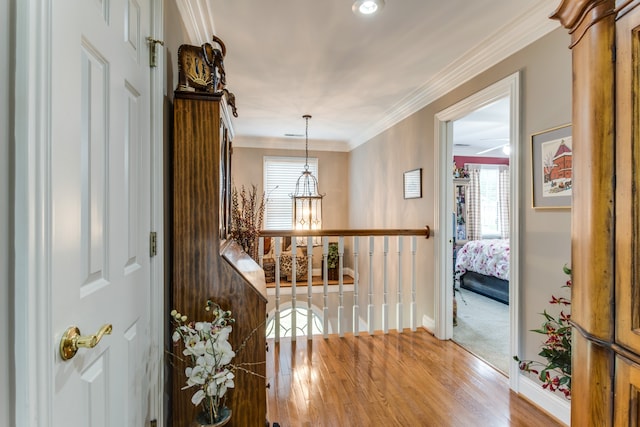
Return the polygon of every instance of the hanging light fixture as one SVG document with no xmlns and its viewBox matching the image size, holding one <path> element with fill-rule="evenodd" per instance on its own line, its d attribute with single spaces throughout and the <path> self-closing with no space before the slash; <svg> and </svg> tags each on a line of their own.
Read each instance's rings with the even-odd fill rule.
<svg viewBox="0 0 640 427">
<path fill-rule="evenodd" d="M 295 193 L 291 195 L 293 212 L 293 230 L 314 230 L 321 229 L 322 201 L 324 194 L 318 193 L 318 182 L 315 176 L 309 171 L 308 158 L 308 126 L 311 115 L 305 115 L 302 117 L 306 120 L 305 135 L 305 163 L 304 170 L 296 182 Z"/>
</svg>

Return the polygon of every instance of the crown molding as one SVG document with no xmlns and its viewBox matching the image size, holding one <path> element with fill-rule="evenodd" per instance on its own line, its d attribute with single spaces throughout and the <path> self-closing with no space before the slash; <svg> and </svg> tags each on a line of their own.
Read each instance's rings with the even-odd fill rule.
<svg viewBox="0 0 640 427">
<path fill-rule="evenodd" d="M 423 84 L 414 92 L 389 109 L 382 119 L 375 122 L 364 132 L 351 139 L 349 143 L 350 150 L 368 141 L 471 79 L 501 61 L 512 55 L 560 26 L 560 24 L 549 19 L 549 5 L 547 1 L 540 1 L 520 17 L 500 29 L 439 72 L 434 77 Z"/>
<path fill-rule="evenodd" d="M 242 136 L 238 135 L 233 141 L 233 148 L 256 148 L 267 149 L 304 150 L 304 138 L 280 138 L 249 136 Z M 345 141 L 309 139 L 309 151 L 322 151 L 345 152 L 350 151 L 349 144 Z"/>
<path fill-rule="evenodd" d="M 215 34 L 214 16 L 211 4 L 211 2 L 204 0 L 176 0 L 176 5 L 178 9 L 188 36 L 190 44 L 199 45 L 210 41 L 212 34 Z"/>
</svg>

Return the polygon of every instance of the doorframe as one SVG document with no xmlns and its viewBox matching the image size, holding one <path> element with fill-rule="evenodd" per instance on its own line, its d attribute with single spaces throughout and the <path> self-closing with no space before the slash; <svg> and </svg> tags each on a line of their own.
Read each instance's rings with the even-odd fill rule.
<svg viewBox="0 0 640 427">
<path fill-rule="evenodd" d="M 15 159 L 14 222 L 15 278 L 13 286 L 14 294 L 14 321 L 13 327 L 15 371 L 15 417 L 17 426 L 50 426 L 53 418 L 54 362 L 54 333 L 51 329 L 52 319 L 50 308 L 52 303 L 51 286 L 51 202 L 50 198 L 51 158 L 51 42 L 52 0 L 25 0 L 16 2 L 15 69 L 24 71 L 15 73 Z"/>
<path fill-rule="evenodd" d="M 156 372 L 150 380 L 149 389 L 150 396 L 156 396 L 150 403 L 150 409 L 151 419 L 156 419 L 160 425 L 164 425 L 165 420 L 164 401 L 164 349 L 166 320 L 164 267 L 165 269 L 164 206 L 164 117 L 165 81 L 165 49 L 157 44 L 157 66 L 150 68 L 150 122 L 151 214 L 150 222 L 151 230 L 157 232 L 156 255 L 150 258 L 150 343 L 152 355 L 152 361 L 149 372 Z M 151 22 L 150 28 L 151 32 L 150 37 L 157 40 L 164 40 L 164 2 L 151 0 L 150 4 Z"/>
<path fill-rule="evenodd" d="M 52 290 L 51 271 L 52 249 L 51 151 L 51 105 L 52 73 L 51 42 L 53 7 L 54 0 L 22 0 L 15 2 L 15 69 L 23 71 L 15 74 L 14 84 L 15 98 L 15 156 L 13 160 L 15 173 L 14 206 L 14 281 L 13 346 L 15 365 L 15 384 L 11 386 L 14 397 L 16 426 L 52 427 L 55 383 L 54 371 L 59 333 L 52 329 Z M 158 255 L 151 259 L 150 281 L 151 291 L 150 321 L 151 325 L 153 359 L 150 368 L 157 373 L 150 380 L 150 393 L 157 398 L 150 403 L 151 419 L 163 420 L 162 390 L 163 386 L 164 311 L 163 220 L 163 126 L 164 66 L 150 70 L 151 133 L 151 227 L 159 232 Z M 150 5 L 152 38 L 163 40 L 163 3 L 151 1 Z M 159 56 L 161 65 L 164 56 L 162 51 Z"/>
<path fill-rule="evenodd" d="M 520 97 L 520 70 L 446 109 L 436 114 L 434 120 L 434 158 L 436 159 L 434 171 L 434 192 L 436 205 L 434 221 L 435 229 L 441 231 L 435 233 L 434 295 L 435 309 L 435 336 L 440 339 L 451 339 L 453 334 L 453 318 L 448 314 L 453 312 L 453 290 L 448 279 L 453 269 L 453 225 L 448 219 L 453 211 L 453 182 L 451 174 L 451 166 L 453 138 L 453 129 L 452 122 L 463 117 L 475 110 L 505 96 L 510 96 L 510 213 L 510 265 L 509 284 L 510 354 L 518 354 L 519 344 L 519 252 L 520 216 L 519 203 L 521 174 Z M 518 377 L 517 362 L 511 361 L 508 374 L 511 389 L 518 391 Z"/>
</svg>

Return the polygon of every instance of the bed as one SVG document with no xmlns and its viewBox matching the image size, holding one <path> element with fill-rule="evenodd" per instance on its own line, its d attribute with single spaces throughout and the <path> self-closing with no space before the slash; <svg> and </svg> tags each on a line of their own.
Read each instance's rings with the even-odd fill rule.
<svg viewBox="0 0 640 427">
<path fill-rule="evenodd" d="M 456 275 L 459 279 L 461 288 L 470 290 L 508 305 L 509 295 L 509 240 L 499 239 L 489 239 L 487 240 L 475 240 L 467 242 L 457 251 L 455 259 L 455 267 Z"/>
</svg>

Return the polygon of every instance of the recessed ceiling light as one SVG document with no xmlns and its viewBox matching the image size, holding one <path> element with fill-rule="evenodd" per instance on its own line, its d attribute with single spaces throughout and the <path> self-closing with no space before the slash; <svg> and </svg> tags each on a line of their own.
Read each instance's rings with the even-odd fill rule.
<svg viewBox="0 0 640 427">
<path fill-rule="evenodd" d="M 385 5 L 384 0 L 357 0 L 353 3 L 352 10 L 355 14 L 369 15 L 374 14 L 380 10 Z"/>
</svg>

